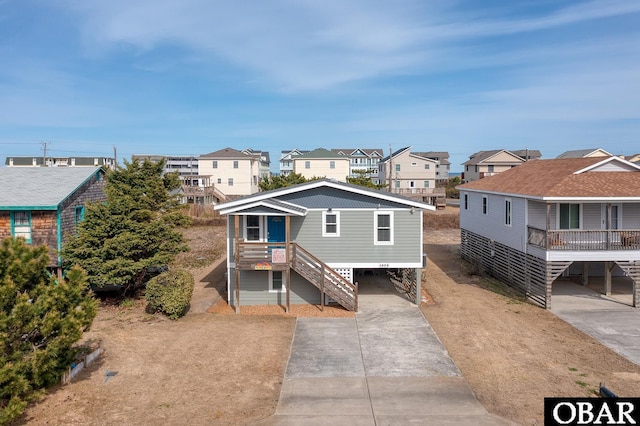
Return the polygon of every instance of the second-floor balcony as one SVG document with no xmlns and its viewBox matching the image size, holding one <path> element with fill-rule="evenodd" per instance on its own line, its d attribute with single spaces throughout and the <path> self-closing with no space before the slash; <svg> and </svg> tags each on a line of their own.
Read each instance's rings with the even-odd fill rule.
<svg viewBox="0 0 640 426">
<path fill-rule="evenodd" d="M 547 231 L 529 226 L 528 229 L 528 244 L 549 250 L 580 251 L 591 251 L 598 250 L 602 251 L 621 250 L 640 250 L 640 230 L 621 230 L 617 229 L 605 230 L 549 230 Z"/>
</svg>

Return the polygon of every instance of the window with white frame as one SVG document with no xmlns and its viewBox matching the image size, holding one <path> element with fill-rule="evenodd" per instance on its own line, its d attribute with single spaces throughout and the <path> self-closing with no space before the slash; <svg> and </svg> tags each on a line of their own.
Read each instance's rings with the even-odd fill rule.
<svg viewBox="0 0 640 426">
<path fill-rule="evenodd" d="M 310 169 L 310 162 L 311 161 L 307 160 L 305 162 L 305 169 Z"/>
<path fill-rule="evenodd" d="M 322 221 L 322 237 L 336 237 L 340 236 L 340 213 L 337 211 L 333 211 L 329 210 L 323 212 Z"/>
<path fill-rule="evenodd" d="M 234 169 L 238 169 L 239 168 L 239 164 L 238 160 L 234 160 L 233 163 L 233 167 Z"/>
<path fill-rule="evenodd" d="M 234 184 L 233 178 L 229 177 L 231 178 L 228 178 L 228 186 L 233 186 Z"/>
<path fill-rule="evenodd" d="M 482 196 L 482 213 L 483 215 L 487 215 L 488 213 L 488 197 L 486 196 Z"/>
<path fill-rule="evenodd" d="M 412 166 L 414 167 L 418 165 L 418 163 L 416 162 L 412 162 L 411 165 Z"/>
<path fill-rule="evenodd" d="M 331 160 L 330 163 L 330 169 L 335 169 L 335 161 Z"/>
<path fill-rule="evenodd" d="M 429 188 L 430 186 L 430 181 L 424 181 L 424 188 Z"/>
<path fill-rule="evenodd" d="M 12 233 L 13 237 L 18 238 L 22 238 L 28 243 L 32 243 L 32 233 L 31 212 L 27 211 L 16 211 L 11 213 L 11 223 Z"/>
<path fill-rule="evenodd" d="M 401 166 L 400 164 L 396 164 L 395 166 L 395 170 L 396 172 L 400 172 L 401 170 Z"/>
<path fill-rule="evenodd" d="M 510 226 L 512 225 L 512 204 L 511 199 L 506 198 L 508 199 L 505 199 L 505 225 Z"/>
<path fill-rule="evenodd" d="M 212 163 L 212 168 L 217 169 L 218 167 L 218 162 L 217 160 L 213 160 Z"/>
<path fill-rule="evenodd" d="M 424 169 L 426 170 L 430 169 L 430 165 L 431 164 L 427 163 L 424 165 Z"/>
<path fill-rule="evenodd" d="M 283 271 L 269 271 L 269 292 L 282 292 L 286 290 L 286 277 Z"/>
<path fill-rule="evenodd" d="M 251 215 L 246 217 L 245 222 L 245 241 L 260 241 L 260 216 Z"/>
<path fill-rule="evenodd" d="M 374 245 L 393 245 L 394 241 L 393 216 L 393 211 L 374 211 Z"/>
</svg>

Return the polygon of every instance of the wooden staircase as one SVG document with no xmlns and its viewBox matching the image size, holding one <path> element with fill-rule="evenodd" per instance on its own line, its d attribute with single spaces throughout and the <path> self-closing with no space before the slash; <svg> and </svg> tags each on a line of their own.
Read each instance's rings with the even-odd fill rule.
<svg viewBox="0 0 640 426">
<path fill-rule="evenodd" d="M 358 306 L 357 295 L 358 291 L 357 284 L 351 283 L 330 267 L 297 244 L 292 242 L 291 246 L 292 254 L 291 265 L 292 269 L 311 283 L 321 290 L 323 299 L 325 294 L 338 303 L 346 309 L 352 311 L 357 311 Z"/>
</svg>

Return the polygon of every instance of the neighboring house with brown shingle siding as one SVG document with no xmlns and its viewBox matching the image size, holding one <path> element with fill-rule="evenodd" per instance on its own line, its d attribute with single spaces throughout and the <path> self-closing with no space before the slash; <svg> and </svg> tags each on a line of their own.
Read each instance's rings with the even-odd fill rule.
<svg viewBox="0 0 640 426">
<path fill-rule="evenodd" d="M 459 186 L 460 200 L 461 253 L 463 258 L 478 264 L 482 269 L 524 292 L 530 299 L 543 306 L 550 307 L 553 281 L 564 272 L 582 277 L 583 283 L 587 283 L 590 274 L 604 277 L 605 293 L 611 293 L 611 275 L 625 275 L 633 280 L 633 306 L 639 305 L 640 260 L 640 167 L 618 157 L 588 157 L 530 161 L 503 173 Z"/>
<path fill-rule="evenodd" d="M 51 268 L 60 267 L 61 263 L 58 253 L 67 237 L 75 233 L 77 223 L 83 219 L 86 202 L 102 201 L 106 199 L 103 189 L 105 171 L 99 167 L 69 167 L 9 168 L 0 168 L 0 239 L 11 237 L 22 237 L 31 245 L 45 245 L 49 250 Z"/>
</svg>

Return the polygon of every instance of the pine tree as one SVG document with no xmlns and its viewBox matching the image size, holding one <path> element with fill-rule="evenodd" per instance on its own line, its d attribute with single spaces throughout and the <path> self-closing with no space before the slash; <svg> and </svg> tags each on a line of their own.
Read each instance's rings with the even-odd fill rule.
<svg viewBox="0 0 640 426">
<path fill-rule="evenodd" d="M 46 247 L 30 247 L 21 239 L 7 238 L 0 243 L 0 424 L 4 424 L 18 417 L 33 398 L 37 395 L 39 390 L 59 381 L 62 374 L 74 360 L 75 352 L 72 346 L 82 337 L 82 333 L 89 328 L 96 314 L 97 304 L 88 291 L 86 274 L 79 268 L 70 269 L 65 279 L 59 281 L 45 270 L 49 261 Z"/>
<path fill-rule="evenodd" d="M 90 204 L 86 209 L 84 220 L 79 224 L 78 233 L 65 244 L 62 253 L 65 268 L 77 264 L 87 271 L 91 285 L 97 287 L 114 284 L 124 292 L 132 291 L 140 287 L 154 275 L 153 271 L 170 263 L 178 253 L 188 249 L 177 227 L 189 225 L 189 219 L 183 212 L 178 200 L 171 192 L 180 188 L 180 181 L 176 173 L 162 175 L 164 162 L 134 161 L 108 173 L 105 186 L 106 202 Z"/>
</svg>

